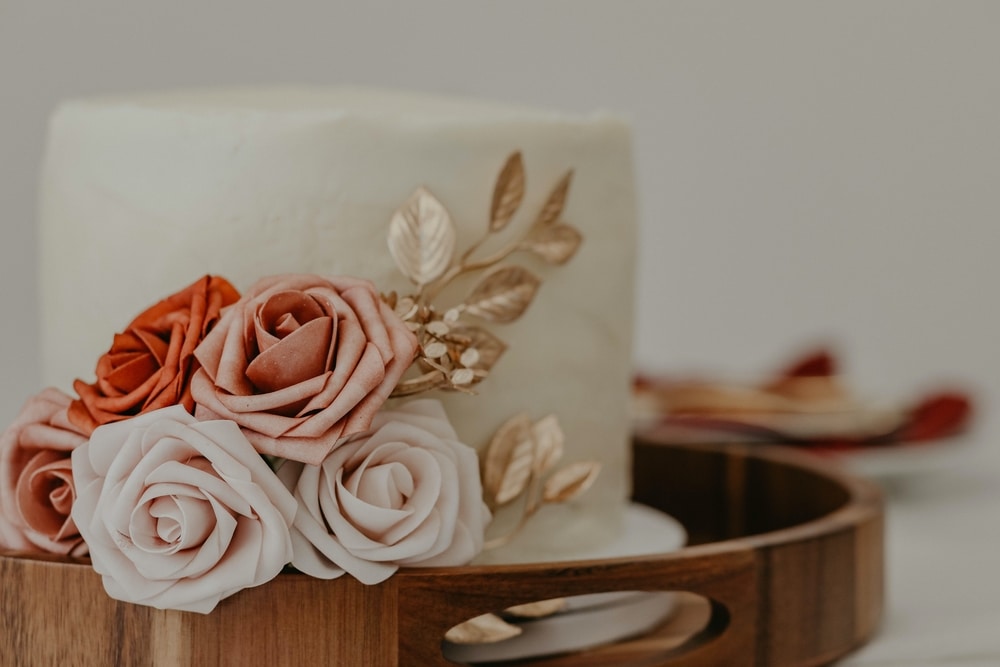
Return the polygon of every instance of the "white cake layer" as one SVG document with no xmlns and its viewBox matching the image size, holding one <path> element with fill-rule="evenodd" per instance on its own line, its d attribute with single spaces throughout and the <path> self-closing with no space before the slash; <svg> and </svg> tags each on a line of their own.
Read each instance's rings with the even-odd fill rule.
<svg viewBox="0 0 1000 667">
<path fill-rule="evenodd" d="M 566 462 L 597 458 L 605 467 L 595 487 L 572 505 L 543 510 L 507 552 L 516 560 L 552 559 L 614 538 L 628 492 L 628 395 L 631 360 L 635 218 L 630 136 L 627 124 L 606 115 L 574 117 L 463 100 L 349 89 L 272 88 L 182 92 L 79 100 L 62 105 L 52 120 L 41 193 L 42 364 L 45 383 L 67 388 L 76 377 L 91 381 L 97 359 L 123 327 L 144 308 L 209 272 L 225 276 L 243 291 L 260 276 L 284 272 L 345 274 L 369 278 L 383 291 L 409 292 L 410 284 L 398 273 L 387 249 L 386 234 L 391 215 L 419 185 L 425 186 L 447 206 L 459 230 L 458 253 L 479 238 L 486 226 L 494 182 L 506 157 L 516 149 L 523 152 L 528 187 L 522 208 L 506 233 L 525 229 L 565 169 L 576 172 L 563 218 L 580 228 L 585 241 L 571 263 L 557 268 L 518 254 L 511 260 L 535 270 L 544 280 L 535 302 L 518 322 L 489 326 L 510 348 L 474 396 L 441 394 L 461 439 L 480 449 L 503 420 L 526 409 L 536 418 L 557 413 L 567 434 Z M 465 295 L 459 287 L 450 301 Z"/>
</svg>

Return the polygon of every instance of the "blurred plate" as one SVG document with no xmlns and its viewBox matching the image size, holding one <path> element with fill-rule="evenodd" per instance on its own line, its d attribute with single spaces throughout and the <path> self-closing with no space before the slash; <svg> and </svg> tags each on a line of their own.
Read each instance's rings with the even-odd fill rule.
<svg viewBox="0 0 1000 667">
<path fill-rule="evenodd" d="M 522 629 L 521 635 L 493 643 L 465 644 L 443 643 L 443 654 L 448 660 L 473 664 L 506 660 L 518 660 L 583 650 L 644 634 L 665 622 L 675 608 L 675 594 L 669 592 L 618 591 L 567 597 L 565 610 L 540 619 L 504 619 Z M 612 543 L 598 548 L 580 552 L 562 560 L 597 560 L 640 556 L 677 551 L 687 543 L 687 534 L 682 525 L 673 517 L 638 503 L 630 503 L 625 509 L 622 536 Z"/>
<path fill-rule="evenodd" d="M 955 437 L 931 441 L 907 443 L 895 443 L 882 446 L 873 446 L 841 450 L 817 450 L 820 454 L 835 457 L 854 472 L 871 478 L 884 479 L 930 474 L 962 465 L 974 451 L 973 440 L 969 437 Z"/>
</svg>

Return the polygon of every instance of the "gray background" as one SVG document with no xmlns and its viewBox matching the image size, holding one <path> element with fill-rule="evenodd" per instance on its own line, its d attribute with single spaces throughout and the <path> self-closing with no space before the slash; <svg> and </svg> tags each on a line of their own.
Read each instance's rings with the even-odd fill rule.
<svg viewBox="0 0 1000 667">
<path fill-rule="evenodd" d="M 23 398 L 38 388 L 34 218 L 37 177 L 48 112 L 62 98 L 92 93 L 227 83 L 282 82 L 357 83 L 474 95 L 569 110 L 618 109 L 634 119 L 642 223 L 638 290 L 637 365 L 680 372 L 709 370 L 752 378 L 816 342 L 835 342 L 854 385 L 865 394 L 906 399 L 938 380 L 960 380 L 978 388 L 985 406 L 1000 388 L 999 320 L 996 309 L 1000 124 L 1000 2 L 620 2 L 574 1 L 297 3 L 175 0 L 162 2 L 0 0 L 0 372 L 0 422 L 11 418 Z"/>
<path fill-rule="evenodd" d="M 993 403 L 1000 391 L 1000 317 L 997 312 L 1000 175 L 1000 1 L 768 2 L 538 0 L 315 3 L 210 0 L 165 2 L 0 0 L 0 424 L 9 420 L 25 397 L 38 389 L 34 218 L 37 176 L 48 112 L 61 98 L 92 93 L 227 83 L 284 82 L 359 83 L 473 95 L 571 110 L 616 109 L 634 118 L 642 222 L 636 364 L 679 372 L 702 370 L 753 378 L 813 343 L 830 340 L 838 346 L 855 387 L 871 396 L 905 399 L 940 381 L 960 381 L 979 390 L 981 417 L 975 457 L 887 487 L 888 612 L 879 638 L 847 663 L 853 665 L 996 665 L 1000 659 L 1000 581 L 995 572 L 1000 543 L 1000 449 Z"/>
</svg>

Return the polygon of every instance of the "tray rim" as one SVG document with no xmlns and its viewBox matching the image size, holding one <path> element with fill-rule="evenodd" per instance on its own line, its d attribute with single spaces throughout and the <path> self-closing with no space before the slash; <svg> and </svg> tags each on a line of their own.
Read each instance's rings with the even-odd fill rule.
<svg viewBox="0 0 1000 667">
<path fill-rule="evenodd" d="M 699 450 L 797 468 L 831 481 L 846 491 L 846 502 L 829 513 L 790 527 L 682 548 L 676 552 L 621 558 L 402 570 L 381 586 L 380 595 L 395 598 L 397 617 L 394 625 L 395 644 L 380 665 L 430 664 L 451 665 L 440 656 L 440 638 L 449 627 L 469 617 L 514 604 L 563 595 L 640 588 L 644 590 L 685 590 L 710 598 L 713 618 L 679 653 L 662 655 L 665 665 L 711 664 L 720 656 L 745 654 L 752 649 L 755 664 L 822 664 L 852 650 L 874 635 L 881 617 L 883 592 L 882 543 L 884 512 L 883 496 L 875 484 L 852 474 L 834 461 L 783 446 L 740 443 L 728 444 L 672 444 L 656 442 L 655 432 L 637 436 L 637 445 Z M 851 537 L 861 530 L 872 544 L 872 554 L 863 555 L 867 574 L 865 601 L 850 600 L 851 605 L 867 607 L 851 631 L 820 647 L 807 647 L 793 662 L 771 661 L 772 651 L 760 649 L 768 634 L 765 603 L 761 598 L 761 567 L 771 558 L 783 559 L 795 548 Z M 8 569 L 35 564 L 84 578 L 99 579 L 85 559 L 0 551 L 0 566 Z M 167 616 L 176 627 L 198 625 L 200 615 L 154 610 L 145 615 L 153 619 Z M 223 602 L 213 614 L 242 613 L 240 602 L 255 596 L 253 588 Z M 359 585 L 344 578 L 324 583 L 316 588 L 338 595 Z M 260 588 L 294 584 L 310 577 L 290 572 Z M 110 604 L 135 612 L 139 607 L 109 600 Z M 485 587 L 504 591 L 480 592 Z"/>
</svg>

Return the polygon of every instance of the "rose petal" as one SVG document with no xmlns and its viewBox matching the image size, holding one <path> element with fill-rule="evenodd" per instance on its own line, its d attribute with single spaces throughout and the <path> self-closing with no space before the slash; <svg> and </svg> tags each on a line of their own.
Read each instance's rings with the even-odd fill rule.
<svg viewBox="0 0 1000 667">
<path fill-rule="evenodd" d="M 198 417 L 218 417 L 235 420 L 261 453 L 316 464 L 344 437 L 366 431 L 372 420 L 415 357 L 417 339 L 395 312 L 384 304 L 371 282 L 350 278 L 324 278 L 305 274 L 268 277 L 257 282 L 241 300 L 228 309 L 194 352 L 203 369 L 194 373 L 190 386 Z M 317 320 L 331 318 L 331 329 L 320 335 Z"/>
<path fill-rule="evenodd" d="M 237 300 L 239 294 L 222 278 L 205 276 L 183 290 L 163 300 L 144 311 L 129 324 L 125 331 L 114 336 L 111 349 L 98 360 L 96 370 L 97 380 L 91 384 L 78 380 L 73 384 L 80 398 L 72 403 L 69 412 L 69 420 L 88 434 L 98 426 L 170 405 L 180 404 L 189 410 L 193 408 L 188 383 L 195 367 L 194 350 L 218 318 L 223 307 Z"/>
<path fill-rule="evenodd" d="M 399 462 L 391 462 L 368 468 L 365 474 L 354 474 L 345 485 L 358 500 L 373 506 L 398 509 L 403 506 L 414 490 L 414 480 L 408 469 Z M 358 480 L 355 485 L 354 479 Z"/>
<path fill-rule="evenodd" d="M 93 566 L 103 577 L 107 592 L 117 599 L 164 608 L 207 613 L 223 598 L 248 586 L 258 585 L 276 576 L 291 557 L 291 539 L 288 529 L 295 516 L 295 500 L 271 471 L 232 421 L 198 422 L 178 405 L 101 427 L 73 455 L 74 475 L 81 486 L 72 514 L 91 547 Z"/>
<path fill-rule="evenodd" d="M 332 319 L 325 317 L 319 317 L 301 326 L 280 341 L 264 350 L 247 366 L 246 376 L 253 384 L 257 392 L 275 392 L 323 375 L 329 370 L 326 365 L 330 350 L 334 343 L 333 336 L 334 327 Z M 290 414 L 294 415 L 297 410 L 293 410 Z"/>
<path fill-rule="evenodd" d="M 73 498 L 71 463 L 64 453 L 49 451 L 39 451 L 24 468 L 16 488 L 17 498 L 17 509 L 24 524 L 33 531 L 58 539 L 61 534 L 65 533 Z"/>
<path fill-rule="evenodd" d="M 386 575 L 372 567 L 379 564 L 394 568 L 400 565 L 455 565 L 467 562 L 481 550 L 490 513 L 482 501 L 477 452 L 446 435 L 455 435 L 438 401 L 412 401 L 399 410 L 385 410 L 375 417 L 372 434 L 345 441 L 332 451 L 319 467 L 296 464 L 277 473 L 288 488 L 293 489 L 301 507 L 293 526 L 293 565 L 315 576 L 338 576 L 343 569 L 365 582 Z"/>
<path fill-rule="evenodd" d="M 41 551 L 72 555 L 86 555 L 87 548 L 69 515 L 74 499 L 74 479 L 69 458 L 72 451 L 87 440 L 68 420 L 67 410 L 73 400 L 61 391 L 49 388 L 28 400 L 16 418 L 0 437 L 0 547 L 28 551 Z"/>
</svg>

